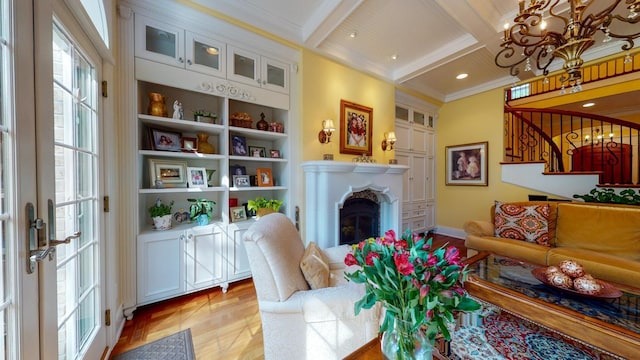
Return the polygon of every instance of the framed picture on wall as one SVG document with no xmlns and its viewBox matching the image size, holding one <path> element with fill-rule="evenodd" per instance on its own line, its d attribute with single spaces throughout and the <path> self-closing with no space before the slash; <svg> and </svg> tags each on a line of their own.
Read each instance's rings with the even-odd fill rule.
<svg viewBox="0 0 640 360">
<path fill-rule="evenodd" d="M 488 186 L 488 142 L 481 142 L 467 144 L 450 146 L 446 146 L 446 167 L 445 171 L 446 175 L 446 185 L 465 185 Z"/>
<path fill-rule="evenodd" d="M 368 107 L 343 100 L 341 100 L 340 125 L 340 153 L 359 155 L 365 154 L 371 157 L 372 153 L 372 141 L 373 109 Z"/>
</svg>

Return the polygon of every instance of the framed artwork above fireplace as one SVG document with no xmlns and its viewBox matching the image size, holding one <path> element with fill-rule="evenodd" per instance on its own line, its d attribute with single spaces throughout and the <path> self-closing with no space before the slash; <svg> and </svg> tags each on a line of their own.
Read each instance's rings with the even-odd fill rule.
<svg viewBox="0 0 640 360">
<path fill-rule="evenodd" d="M 345 154 L 349 154 L 360 155 L 365 154 L 372 157 L 372 138 L 373 110 L 372 108 L 350 102 L 341 99 L 340 128 L 340 153 Z"/>
</svg>

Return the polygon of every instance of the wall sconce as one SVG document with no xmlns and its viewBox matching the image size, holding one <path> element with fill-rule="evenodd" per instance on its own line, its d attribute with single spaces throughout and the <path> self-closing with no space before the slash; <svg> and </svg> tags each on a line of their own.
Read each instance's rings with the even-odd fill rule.
<svg viewBox="0 0 640 360">
<path fill-rule="evenodd" d="M 324 144 L 329 143 L 332 135 L 335 130 L 334 124 L 332 120 L 331 119 L 327 119 L 322 121 L 322 130 L 319 132 L 318 137 L 320 143 Z"/>
<path fill-rule="evenodd" d="M 393 150 L 394 145 L 397 139 L 396 138 L 395 133 L 396 132 L 393 131 L 386 133 L 385 132 L 384 137 L 385 137 L 381 144 L 383 152 L 384 151 L 389 151 Z"/>
</svg>

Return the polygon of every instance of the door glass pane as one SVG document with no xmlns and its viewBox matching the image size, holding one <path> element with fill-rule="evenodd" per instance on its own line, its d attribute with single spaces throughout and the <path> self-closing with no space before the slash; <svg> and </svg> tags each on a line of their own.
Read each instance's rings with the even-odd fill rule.
<svg viewBox="0 0 640 360">
<path fill-rule="evenodd" d="M 145 40 L 146 46 L 146 50 L 152 52 L 165 55 L 171 57 L 175 58 L 176 56 L 177 47 L 176 34 L 169 32 L 147 25 L 146 28 L 146 34 Z"/>
<path fill-rule="evenodd" d="M 409 119 L 409 113 L 408 109 L 401 107 L 397 106 L 395 107 L 396 119 L 401 120 L 408 121 Z"/>
<path fill-rule="evenodd" d="M 193 43 L 194 63 L 200 65 L 209 67 L 220 70 L 219 64 L 220 52 L 220 48 L 215 46 L 208 45 L 194 40 Z"/>
<path fill-rule="evenodd" d="M 255 59 L 254 59 L 237 54 L 234 54 L 234 74 L 246 77 L 252 79 L 256 79 L 255 72 Z"/>
<path fill-rule="evenodd" d="M 267 67 L 267 80 L 268 84 L 274 85 L 282 87 L 285 87 L 285 69 L 268 64 Z"/>
<path fill-rule="evenodd" d="M 62 240 L 77 232 L 81 233 L 80 237 L 71 239 L 70 243 L 57 246 L 57 267 L 59 359 L 76 359 L 90 341 L 92 336 L 100 325 L 99 240 L 97 229 L 98 217 L 98 199 L 97 170 L 98 158 L 96 136 L 98 130 L 97 93 L 97 81 L 95 68 L 58 26 L 54 25 L 54 32 L 61 45 L 54 44 L 54 72 L 59 71 L 59 75 L 54 75 L 54 108 L 55 208 L 55 239 Z M 56 80 L 71 73 L 71 81 L 67 87 Z"/>
</svg>

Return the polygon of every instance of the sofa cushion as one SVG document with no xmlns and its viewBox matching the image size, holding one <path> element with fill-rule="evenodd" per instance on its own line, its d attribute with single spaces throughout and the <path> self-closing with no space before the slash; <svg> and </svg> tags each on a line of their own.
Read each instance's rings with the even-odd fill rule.
<svg viewBox="0 0 640 360">
<path fill-rule="evenodd" d="M 477 236 L 469 234 L 465 240 L 465 246 L 469 249 L 492 252 L 492 253 L 526 261 L 531 263 L 543 265 L 546 263 L 548 247 L 524 241 L 518 240 L 485 236 Z"/>
<path fill-rule="evenodd" d="M 312 289 L 317 289 L 324 288 L 329 286 L 330 270 L 329 261 L 322 251 L 315 242 L 309 242 L 300 262 L 300 269 L 301 269 L 305 279 L 311 288 Z"/>
<path fill-rule="evenodd" d="M 603 205 L 579 204 L 567 204 L 558 204 L 557 247 L 580 248 L 605 254 L 609 254 L 636 261 L 640 261 L 640 207 L 618 207 Z"/>
<path fill-rule="evenodd" d="M 496 237 L 521 240 L 546 246 L 550 246 L 549 237 L 549 222 L 550 208 L 548 204 L 525 206 L 509 203 L 503 203 L 496 200 L 495 207 L 494 225 Z"/>
</svg>

